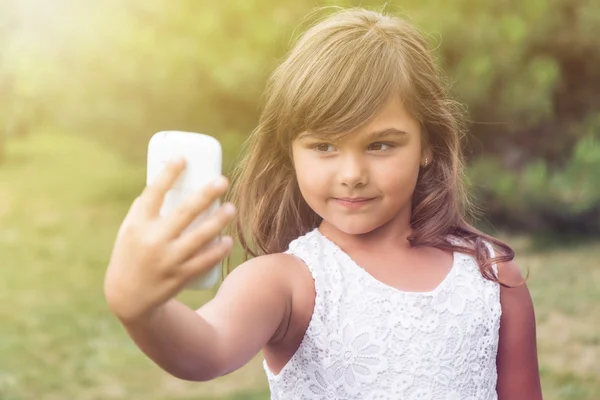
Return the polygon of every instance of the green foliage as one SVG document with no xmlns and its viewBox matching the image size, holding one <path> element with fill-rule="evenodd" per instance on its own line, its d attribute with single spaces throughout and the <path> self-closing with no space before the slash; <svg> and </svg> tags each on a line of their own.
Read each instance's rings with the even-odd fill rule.
<svg viewBox="0 0 600 400">
<path fill-rule="evenodd" d="M 536 159 L 526 163 L 518 174 L 503 167 L 499 160 L 491 157 L 481 158 L 473 163 L 469 171 L 471 179 L 480 192 L 480 197 L 487 197 L 491 207 L 491 217 L 506 218 L 508 224 L 524 229 L 565 233 L 600 233 L 600 187 L 597 180 L 600 175 L 600 126 L 595 123 L 590 123 L 585 136 L 578 140 L 567 162 L 562 168 L 550 169 L 547 162 L 541 159 Z"/>
</svg>

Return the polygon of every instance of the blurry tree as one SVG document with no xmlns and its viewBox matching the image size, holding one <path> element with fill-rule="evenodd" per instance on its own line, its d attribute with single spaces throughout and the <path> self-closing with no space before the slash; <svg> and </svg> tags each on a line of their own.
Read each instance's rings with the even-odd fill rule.
<svg viewBox="0 0 600 400">
<path fill-rule="evenodd" d="M 444 65 L 455 80 L 454 92 L 469 105 L 472 124 L 470 173 L 480 199 L 485 199 L 491 211 L 490 219 L 496 223 L 531 230 L 562 232 L 600 233 L 600 186 L 595 183 L 600 172 L 600 50 L 600 2 L 589 0 L 559 0 L 522 2 L 506 0 L 479 6 L 473 1 L 460 1 L 444 12 L 437 25 L 443 36 L 440 52 Z M 424 25 L 433 26 L 434 9 L 423 8 Z"/>
</svg>

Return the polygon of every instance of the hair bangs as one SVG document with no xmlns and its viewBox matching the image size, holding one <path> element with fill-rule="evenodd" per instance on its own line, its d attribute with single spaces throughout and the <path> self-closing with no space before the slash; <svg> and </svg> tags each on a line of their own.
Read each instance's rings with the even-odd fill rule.
<svg viewBox="0 0 600 400">
<path fill-rule="evenodd" d="M 405 103 L 412 104 L 409 80 L 404 68 L 401 53 L 394 48 L 395 44 L 374 27 L 355 35 L 336 37 L 335 32 L 321 42 L 312 42 L 314 49 L 303 49 L 303 54 L 312 59 L 306 60 L 310 67 L 298 72 L 303 75 L 301 80 L 291 79 L 287 81 L 291 84 L 296 83 L 300 87 L 290 89 L 287 93 L 295 93 L 287 118 L 295 122 L 291 132 L 292 138 L 305 131 L 317 132 L 335 140 L 369 122 L 391 98 L 396 98 Z"/>
</svg>

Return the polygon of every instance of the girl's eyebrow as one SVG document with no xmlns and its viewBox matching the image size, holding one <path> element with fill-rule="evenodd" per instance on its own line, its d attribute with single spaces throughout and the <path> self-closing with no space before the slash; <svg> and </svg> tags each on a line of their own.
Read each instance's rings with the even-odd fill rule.
<svg viewBox="0 0 600 400">
<path fill-rule="evenodd" d="M 326 138 L 326 135 L 316 132 L 308 131 L 304 131 L 298 135 L 297 140 L 308 138 L 318 139 L 322 139 Z"/>
<path fill-rule="evenodd" d="M 386 128 L 378 131 L 370 132 L 368 136 L 370 139 L 396 135 L 399 136 L 407 135 L 408 133 L 405 131 L 400 130 L 395 128 Z"/>
<path fill-rule="evenodd" d="M 408 132 L 398 129 L 391 127 L 390 128 L 386 128 L 376 131 L 372 132 L 367 135 L 368 139 L 372 139 L 379 138 L 387 136 L 403 136 L 408 134 Z M 298 140 L 306 138 L 321 139 L 327 138 L 327 136 L 318 132 L 305 131 L 299 134 L 297 138 Z"/>
</svg>

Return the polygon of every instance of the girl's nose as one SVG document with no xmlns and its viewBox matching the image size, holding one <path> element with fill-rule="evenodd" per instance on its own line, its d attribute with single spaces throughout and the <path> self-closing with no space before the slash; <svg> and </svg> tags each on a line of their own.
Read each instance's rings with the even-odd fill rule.
<svg viewBox="0 0 600 400">
<path fill-rule="evenodd" d="M 338 174 L 340 183 L 345 186 L 352 188 L 365 186 L 368 182 L 368 170 L 364 161 L 361 157 L 353 155 L 345 155 L 342 159 Z"/>
</svg>

